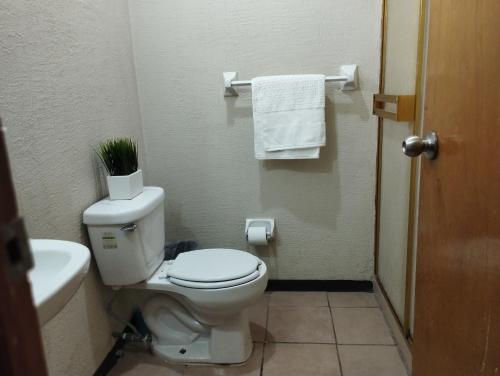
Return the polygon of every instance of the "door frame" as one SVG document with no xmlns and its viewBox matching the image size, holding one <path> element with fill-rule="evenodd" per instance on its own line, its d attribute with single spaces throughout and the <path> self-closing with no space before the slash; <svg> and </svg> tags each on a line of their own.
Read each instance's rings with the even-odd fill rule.
<svg viewBox="0 0 500 376">
<path fill-rule="evenodd" d="M 410 188 L 408 204 L 408 215 L 405 276 L 405 291 L 404 314 L 403 322 L 401 322 L 385 290 L 382 282 L 378 276 L 380 217 L 382 153 L 384 118 L 378 117 L 376 169 L 376 184 L 375 205 L 376 211 L 374 245 L 375 278 L 383 295 L 387 301 L 391 311 L 410 349 L 412 344 L 411 331 L 411 321 L 413 304 L 414 284 L 413 274 L 414 270 L 414 257 L 416 250 L 416 226 L 418 187 L 419 161 L 412 158 L 410 168 Z M 419 134 L 421 127 L 421 113 L 423 101 L 423 78 L 425 30 L 427 13 L 427 0 L 420 0 L 420 11 L 418 25 L 417 55 L 415 84 L 415 118 L 412 124 L 411 129 L 413 134 Z M 385 88 L 388 9 L 388 0 L 383 0 L 382 36 L 379 93 L 383 94 Z"/>
</svg>

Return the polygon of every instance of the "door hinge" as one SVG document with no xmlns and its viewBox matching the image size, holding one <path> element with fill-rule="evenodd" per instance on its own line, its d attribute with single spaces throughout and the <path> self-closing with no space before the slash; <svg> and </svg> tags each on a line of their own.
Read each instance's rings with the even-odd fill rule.
<svg viewBox="0 0 500 376">
<path fill-rule="evenodd" d="M 33 267 L 33 260 L 23 219 L 18 217 L 8 224 L 0 226 L 0 240 L 3 244 L 5 249 L 5 257 L 7 268 L 11 277 L 16 278 L 23 276 L 26 273 Z"/>
</svg>

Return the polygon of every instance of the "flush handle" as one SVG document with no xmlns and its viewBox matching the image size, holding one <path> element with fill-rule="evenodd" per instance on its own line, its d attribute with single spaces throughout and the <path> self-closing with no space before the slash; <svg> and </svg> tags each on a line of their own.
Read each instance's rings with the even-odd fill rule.
<svg viewBox="0 0 500 376">
<path fill-rule="evenodd" d="M 120 230 L 126 232 L 132 232 L 136 230 L 137 226 L 135 223 L 130 223 L 132 224 L 128 224 L 121 227 Z"/>
<path fill-rule="evenodd" d="M 436 159 L 438 152 L 438 138 L 436 132 L 432 131 L 424 135 L 423 138 L 413 135 L 405 138 L 402 144 L 402 148 L 403 152 L 406 156 L 412 157 L 416 157 L 423 153 L 426 158 L 431 160 Z"/>
</svg>

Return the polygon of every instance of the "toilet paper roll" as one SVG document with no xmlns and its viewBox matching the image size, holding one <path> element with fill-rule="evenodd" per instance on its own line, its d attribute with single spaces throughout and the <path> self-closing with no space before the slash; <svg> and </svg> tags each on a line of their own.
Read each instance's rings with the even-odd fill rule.
<svg viewBox="0 0 500 376">
<path fill-rule="evenodd" d="M 262 227 L 256 226 L 254 227 L 249 227 L 248 230 L 248 243 L 251 245 L 267 245 L 266 228 L 267 227 Z"/>
</svg>

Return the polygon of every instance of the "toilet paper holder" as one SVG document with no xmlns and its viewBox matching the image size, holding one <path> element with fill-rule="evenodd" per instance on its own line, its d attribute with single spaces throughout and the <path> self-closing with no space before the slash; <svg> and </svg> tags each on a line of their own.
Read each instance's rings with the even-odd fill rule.
<svg viewBox="0 0 500 376">
<path fill-rule="evenodd" d="M 263 219 L 252 218 L 250 219 L 246 219 L 245 232 L 245 236 L 248 241 L 248 231 L 250 227 L 260 227 L 265 226 L 266 230 L 266 237 L 268 241 L 274 237 L 275 222 L 274 219 L 265 218 Z"/>
</svg>

